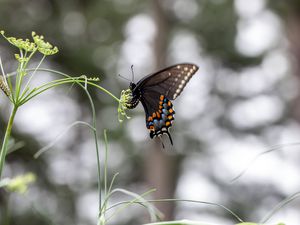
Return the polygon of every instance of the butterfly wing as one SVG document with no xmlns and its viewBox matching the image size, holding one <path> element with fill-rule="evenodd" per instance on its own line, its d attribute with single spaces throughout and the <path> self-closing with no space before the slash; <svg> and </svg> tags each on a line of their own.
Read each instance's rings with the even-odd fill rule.
<svg viewBox="0 0 300 225">
<path fill-rule="evenodd" d="M 145 78 L 138 82 L 136 87 L 145 92 L 154 90 L 159 93 L 162 94 L 171 100 L 175 99 L 180 95 L 187 83 L 196 72 L 197 72 L 198 68 L 195 64 L 183 63 L 179 64 L 165 68 L 153 74 L 146 76 Z"/>
<path fill-rule="evenodd" d="M 166 133 L 169 137 L 172 144 L 173 142 L 168 130 L 172 125 L 174 118 L 175 111 L 174 111 L 172 102 L 170 100 L 176 99 L 180 94 L 188 82 L 198 69 L 197 65 L 185 63 L 183 64 L 179 64 L 166 68 L 155 73 L 147 76 L 145 78 L 138 82 L 134 91 L 138 91 L 141 97 L 140 99 L 144 108 L 146 116 L 146 125 L 150 133 L 150 138 Z"/>
</svg>

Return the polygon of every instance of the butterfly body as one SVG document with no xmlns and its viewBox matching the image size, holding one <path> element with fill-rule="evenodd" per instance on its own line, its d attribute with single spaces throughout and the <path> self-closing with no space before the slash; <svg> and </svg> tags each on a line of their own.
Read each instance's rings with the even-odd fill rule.
<svg viewBox="0 0 300 225">
<path fill-rule="evenodd" d="M 126 103 L 126 107 L 130 109 L 135 108 L 140 101 L 144 108 L 146 116 L 146 126 L 150 133 L 150 139 L 166 133 L 169 137 L 172 144 L 173 142 L 169 130 L 174 120 L 175 111 L 171 100 L 175 100 L 181 93 L 187 83 L 199 68 L 196 65 L 188 63 L 184 63 L 168 67 L 145 77 L 136 84 L 132 82 L 130 84 L 131 95 Z"/>
</svg>

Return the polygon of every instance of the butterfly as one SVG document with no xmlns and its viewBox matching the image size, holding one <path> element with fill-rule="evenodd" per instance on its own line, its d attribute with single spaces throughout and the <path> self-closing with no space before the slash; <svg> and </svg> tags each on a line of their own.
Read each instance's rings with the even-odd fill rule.
<svg viewBox="0 0 300 225">
<path fill-rule="evenodd" d="M 135 108 L 140 101 L 142 104 L 145 112 L 146 120 L 146 126 L 150 133 L 150 139 L 165 134 L 167 134 L 173 146 L 173 141 L 169 132 L 169 128 L 171 127 L 174 120 L 174 116 L 175 112 L 171 100 L 175 100 L 181 93 L 186 85 L 193 75 L 197 72 L 198 68 L 195 64 L 183 63 L 171 66 L 158 71 L 143 78 L 135 84 L 134 82 L 130 82 L 129 88 L 131 92 L 131 96 L 126 104 L 127 108 L 131 109 Z"/>
</svg>

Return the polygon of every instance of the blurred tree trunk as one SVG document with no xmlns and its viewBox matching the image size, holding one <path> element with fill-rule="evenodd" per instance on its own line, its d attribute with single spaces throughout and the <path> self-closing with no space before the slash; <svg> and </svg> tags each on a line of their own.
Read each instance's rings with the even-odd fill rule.
<svg viewBox="0 0 300 225">
<path fill-rule="evenodd" d="M 298 1 L 292 1 L 290 5 L 288 7 L 287 22 L 288 36 L 290 44 L 290 49 L 294 57 L 295 57 L 294 72 L 298 79 L 298 87 L 300 91 L 300 2 Z M 295 101 L 294 107 L 293 114 L 297 121 L 300 122 L 300 96 L 298 96 L 298 97 Z"/>
<path fill-rule="evenodd" d="M 174 198 L 174 192 L 176 187 L 177 179 L 178 157 L 167 153 L 173 150 L 168 143 L 165 143 L 165 151 L 162 150 L 162 142 L 158 139 L 154 139 L 153 143 L 150 148 L 146 153 L 146 176 L 147 182 L 150 187 L 156 188 L 156 192 L 154 194 L 154 199 L 170 198 Z M 154 57 L 155 65 L 156 69 L 160 69 L 166 65 L 166 57 L 168 33 L 169 29 L 167 20 L 163 9 L 161 5 L 161 1 L 157 0 L 152 1 L 153 16 L 156 27 L 156 35 L 153 43 Z M 174 211 L 174 203 L 157 203 L 156 206 L 164 215 L 164 220 L 172 220 Z"/>
</svg>

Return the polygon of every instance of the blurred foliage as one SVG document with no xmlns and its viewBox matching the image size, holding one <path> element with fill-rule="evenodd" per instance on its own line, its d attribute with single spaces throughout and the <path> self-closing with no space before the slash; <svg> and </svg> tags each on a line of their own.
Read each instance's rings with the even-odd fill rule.
<svg viewBox="0 0 300 225">
<path fill-rule="evenodd" d="M 54 56 L 50 66 L 76 76 L 84 74 L 94 74 L 99 77 L 103 85 L 118 96 L 124 87 L 116 81 L 122 45 L 126 38 L 125 26 L 130 18 L 140 13 L 152 15 L 151 1 L 126 0 L 78 0 L 74 1 L 42 0 L 21 1 L 17 0 L 0 0 L 0 28 L 13 36 L 25 36 L 32 31 L 42 34 L 52 43 L 60 48 L 60 53 Z M 30 220 L 30 225 L 41 224 L 93 224 L 87 217 L 80 215 L 80 204 L 85 200 L 82 196 L 89 197 L 88 192 L 93 193 L 97 187 L 96 171 L 92 174 L 84 174 L 85 169 L 92 165 L 82 164 L 82 159 L 93 153 L 91 149 L 85 149 L 84 144 L 89 135 L 84 129 L 78 129 L 75 134 L 70 134 L 72 141 L 64 145 L 55 147 L 53 153 L 36 160 L 32 157 L 37 150 L 45 144 L 37 136 L 22 132 L 17 125 L 12 132 L 16 140 L 26 140 L 26 146 L 8 156 L 7 160 L 9 167 L 6 174 L 15 175 L 22 171 L 33 171 L 37 176 L 36 185 L 31 194 L 34 198 L 29 200 L 13 198 L 13 203 L 28 202 L 20 209 L 12 209 L 9 213 L 10 225 L 20 224 Z M 238 18 L 232 0 L 205 0 L 195 1 L 200 11 L 189 21 L 179 19 L 172 9 L 172 1 L 165 1 L 164 8 L 170 28 L 167 35 L 170 41 L 177 29 L 185 29 L 195 34 L 205 53 L 216 62 L 216 70 L 221 69 L 232 72 L 260 65 L 266 52 L 255 57 L 245 57 L 235 47 Z M 180 127 L 179 138 L 183 138 L 182 147 L 186 152 L 179 157 L 199 158 L 199 164 L 208 180 L 216 185 L 218 190 L 222 190 L 222 204 L 233 210 L 241 217 L 249 221 L 256 221 L 258 216 L 255 209 L 264 196 L 272 196 L 269 200 L 273 203 L 287 197 L 275 187 L 257 183 L 248 186 L 244 184 L 230 185 L 220 178 L 225 171 L 215 171 L 216 162 L 207 160 L 210 165 L 202 164 L 211 154 L 204 149 L 206 144 L 184 133 L 186 128 L 193 124 L 193 120 L 180 122 L 176 121 Z M 129 137 L 127 126 L 117 124 L 117 106 L 96 90 L 90 89 L 97 105 L 99 130 L 112 126 L 109 132 L 111 152 L 110 151 L 111 167 L 108 172 L 110 178 L 117 171 L 123 171 L 117 181 L 117 185 L 139 191 L 144 188 L 144 174 L 145 166 L 143 152 L 138 152 L 145 146 L 137 146 Z M 217 88 L 218 71 L 214 71 L 209 101 L 216 105 L 197 117 L 213 114 L 217 107 L 224 107 L 223 112 L 212 122 L 217 124 L 220 134 L 231 135 L 237 139 L 250 138 L 256 135 L 264 135 L 265 129 L 272 125 L 268 124 L 247 129 L 233 126 L 226 113 L 235 102 L 246 98 L 221 91 Z M 296 10 L 299 5 L 299 0 L 289 1 L 272 0 L 267 2 L 269 7 L 285 18 L 290 13 L 290 9 Z M 146 221 L 143 211 L 129 209 L 130 214 L 119 218 L 111 223 L 125 225 L 139 224 Z M 78 104 L 80 118 L 90 119 L 88 103 L 81 90 L 72 90 L 71 98 Z M 0 52 L 4 62 L 10 63 L 14 52 L 4 42 L 0 42 Z M 73 162 L 73 167 L 62 166 L 61 178 L 53 178 L 53 166 L 62 162 Z M 0 218 L 6 217 L 7 193 L 0 190 Z M 225 212 L 217 213 L 213 210 L 202 208 L 195 213 L 216 213 L 216 216 L 229 217 Z M 0 119 L 1 128 L 6 124 L 6 108 L 1 106 L 2 113 Z M 280 125 L 289 116 L 288 112 L 274 124 Z M 0 129 L 0 135 L 3 136 L 3 129 Z M 11 64 L 8 69 L 15 69 Z M 132 113 L 133 117 L 139 113 Z"/>
<path fill-rule="evenodd" d="M 295 13 L 296 15 L 300 15 L 300 2 L 297 0 L 288 0 L 286 1 L 275 0 L 271 1 L 268 1 L 269 6 L 274 9 L 286 20 L 288 16 L 292 13 Z"/>
<path fill-rule="evenodd" d="M 207 0 L 200 3 L 201 11 L 195 18 L 191 26 L 194 31 L 199 34 L 199 40 L 208 53 L 220 60 L 224 65 L 226 67 L 237 69 L 247 66 L 254 65 L 259 63 L 262 57 L 246 57 L 242 55 L 236 50 L 235 45 L 235 38 L 237 34 L 237 27 L 238 17 L 234 9 L 234 1 L 211 1 Z"/>
</svg>

